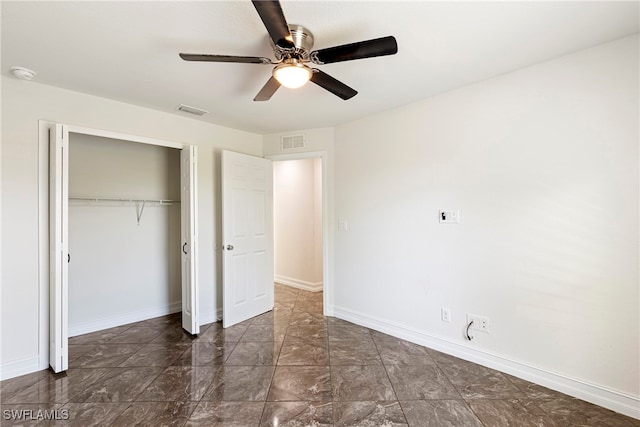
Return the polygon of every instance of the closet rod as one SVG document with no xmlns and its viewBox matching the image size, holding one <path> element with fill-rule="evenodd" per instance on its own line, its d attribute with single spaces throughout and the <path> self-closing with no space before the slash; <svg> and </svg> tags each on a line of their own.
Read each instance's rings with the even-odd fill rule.
<svg viewBox="0 0 640 427">
<path fill-rule="evenodd" d="M 116 202 L 131 202 L 154 203 L 167 204 L 176 203 L 180 203 L 180 200 L 157 199 L 140 199 L 118 198 L 105 198 L 83 197 L 69 197 L 69 200 L 88 201 L 101 202 L 99 201 Z"/>
</svg>

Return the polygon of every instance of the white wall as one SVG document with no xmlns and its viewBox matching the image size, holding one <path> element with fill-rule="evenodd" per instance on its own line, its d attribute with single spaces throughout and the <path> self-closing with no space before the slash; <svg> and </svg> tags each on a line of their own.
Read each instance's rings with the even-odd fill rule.
<svg viewBox="0 0 640 427">
<path fill-rule="evenodd" d="M 634 36 L 544 63 L 381 114 L 335 128 L 335 220 L 348 220 L 349 231 L 335 233 L 335 315 L 397 334 L 534 379 L 603 404 L 611 398 L 614 407 L 639 417 L 640 376 L 639 367 L 639 101 L 638 36 Z M 467 312 L 490 317 L 490 334 L 476 332 L 473 342 L 463 340 Z M 438 209 L 460 208 L 461 224 L 437 224 Z M 452 323 L 440 321 L 441 306 L 451 308 Z"/>
<path fill-rule="evenodd" d="M 163 113 L 123 103 L 2 76 L 2 164 L 1 168 L 2 220 L 1 324 L 0 376 L 4 378 L 46 367 L 48 319 L 46 313 L 47 308 L 46 281 L 47 273 L 39 269 L 41 262 L 45 262 L 38 250 L 39 235 L 47 236 L 48 230 L 40 222 L 39 213 L 46 210 L 39 198 L 38 190 L 44 177 L 39 177 L 39 161 L 46 162 L 46 151 L 41 154 L 38 142 L 38 120 L 42 119 L 62 123 L 196 145 L 198 149 L 199 214 L 199 258 L 198 273 L 200 284 L 201 320 L 214 320 L 220 299 L 221 254 L 217 247 L 221 229 L 219 170 L 221 148 L 256 155 L 262 155 L 262 138 L 258 135 L 213 125 L 176 115 Z"/>
<path fill-rule="evenodd" d="M 274 232 L 275 278 L 277 282 L 313 291 L 322 290 L 322 217 L 321 158 L 273 162 L 274 188 Z"/>
<path fill-rule="evenodd" d="M 180 203 L 169 205 L 103 201 L 93 202 L 71 200 L 69 206 L 69 250 L 73 261 L 69 265 L 69 335 L 72 336 L 114 326 L 181 310 Z M 176 149 L 79 134 L 71 133 L 69 156 L 69 197 L 124 199 L 180 200 L 180 151 Z"/>
</svg>

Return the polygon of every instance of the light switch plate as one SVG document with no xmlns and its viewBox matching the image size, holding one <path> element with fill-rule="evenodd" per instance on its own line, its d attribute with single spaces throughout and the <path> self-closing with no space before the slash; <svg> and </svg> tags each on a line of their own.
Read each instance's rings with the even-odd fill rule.
<svg viewBox="0 0 640 427">
<path fill-rule="evenodd" d="M 439 213 L 439 223 L 459 223 L 460 221 L 460 216 L 459 209 L 451 209 L 447 210 L 440 210 Z"/>
</svg>

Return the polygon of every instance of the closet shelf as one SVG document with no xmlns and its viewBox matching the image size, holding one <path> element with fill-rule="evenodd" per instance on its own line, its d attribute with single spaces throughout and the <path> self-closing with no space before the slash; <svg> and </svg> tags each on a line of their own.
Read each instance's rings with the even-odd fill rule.
<svg viewBox="0 0 640 427">
<path fill-rule="evenodd" d="M 137 225 L 139 226 L 145 207 L 147 203 L 156 203 L 160 205 L 168 205 L 177 204 L 181 202 L 179 200 L 161 199 L 144 199 L 122 198 L 111 198 L 89 197 L 69 197 L 68 199 L 71 201 L 100 202 L 131 203 L 135 203 L 136 207 Z"/>
<path fill-rule="evenodd" d="M 111 198 L 89 197 L 69 197 L 69 200 L 81 201 L 102 202 L 120 202 L 143 203 L 150 203 L 169 204 L 180 203 L 180 200 L 160 199 L 143 199 L 121 198 Z"/>
</svg>

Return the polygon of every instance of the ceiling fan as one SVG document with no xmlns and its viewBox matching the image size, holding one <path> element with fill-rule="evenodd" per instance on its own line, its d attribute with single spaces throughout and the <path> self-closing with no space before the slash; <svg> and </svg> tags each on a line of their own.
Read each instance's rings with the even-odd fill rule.
<svg viewBox="0 0 640 427">
<path fill-rule="evenodd" d="M 271 77 L 255 97 L 254 101 L 268 101 L 281 85 L 290 88 L 302 87 L 309 80 L 346 101 L 356 95 L 357 91 L 318 69 L 309 67 L 307 62 L 319 65 L 387 55 L 397 54 L 397 42 L 393 36 L 389 36 L 312 51 L 314 39 L 312 33 L 301 25 L 288 25 L 279 1 L 251 0 L 269 35 L 276 61 L 263 57 L 179 53 L 182 59 L 188 61 L 263 64 L 275 65 Z"/>
</svg>

